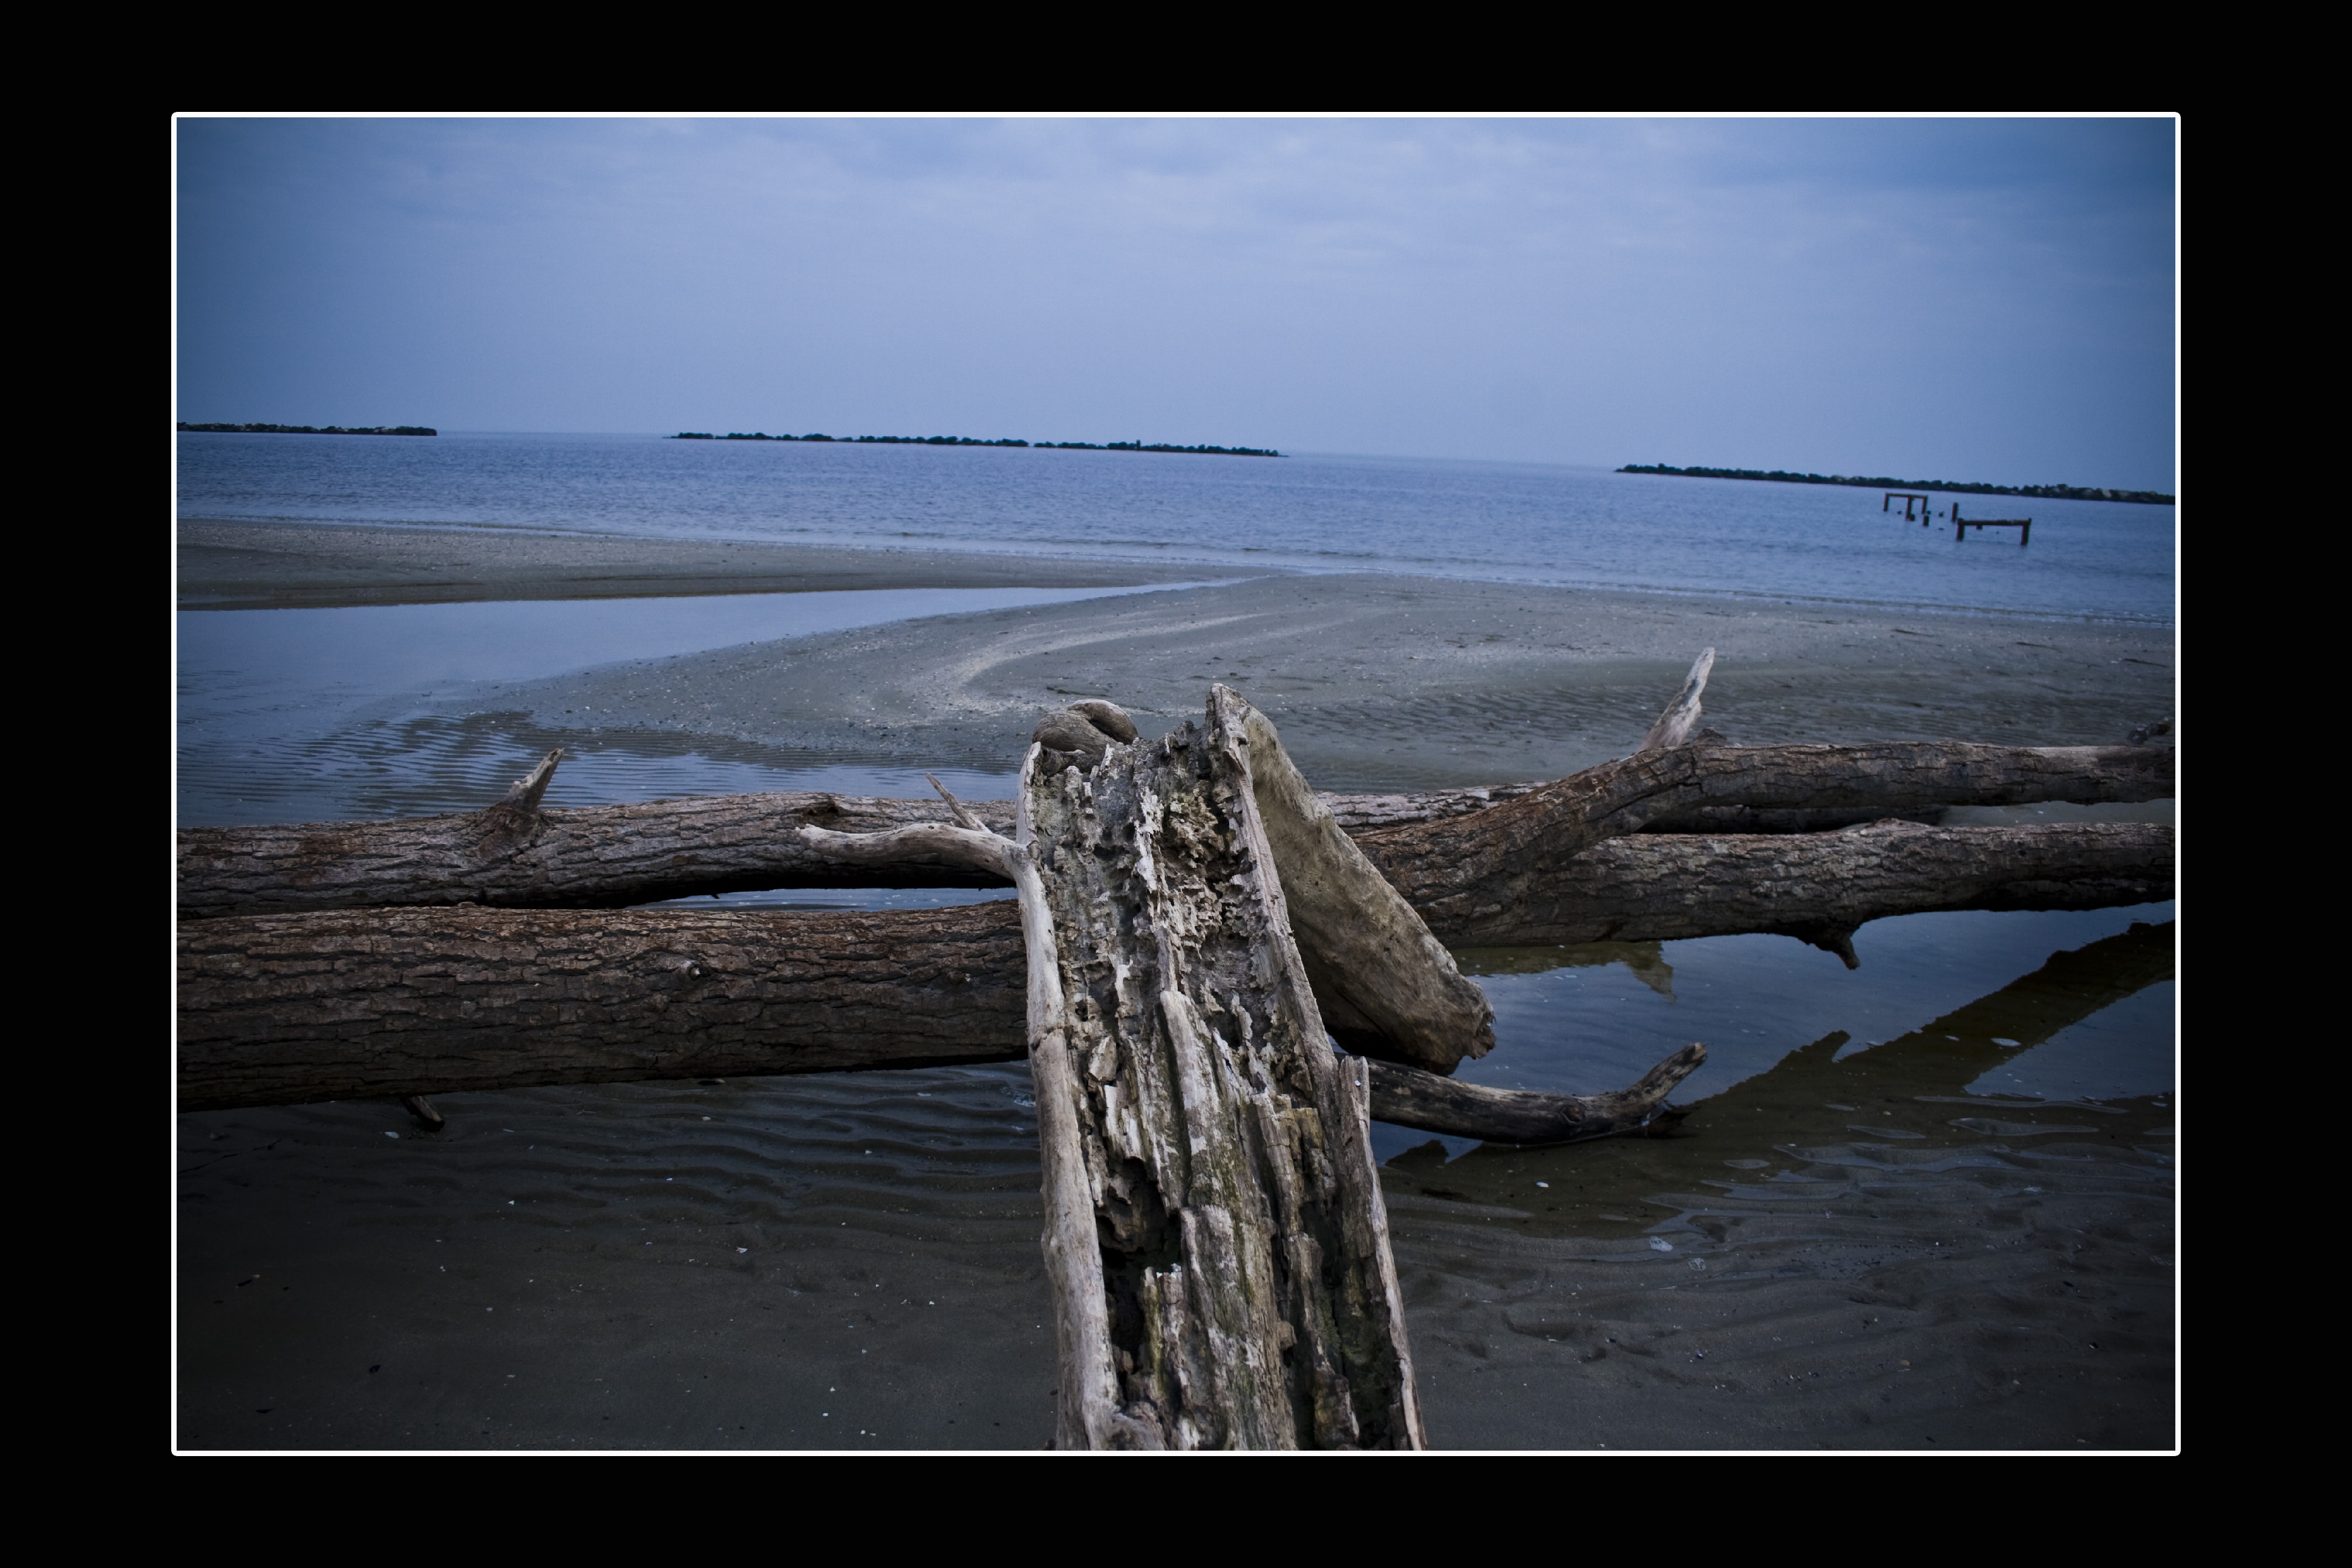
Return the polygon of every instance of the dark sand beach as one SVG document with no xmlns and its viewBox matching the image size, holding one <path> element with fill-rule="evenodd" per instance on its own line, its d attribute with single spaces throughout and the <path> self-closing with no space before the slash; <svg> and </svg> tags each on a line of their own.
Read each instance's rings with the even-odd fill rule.
<svg viewBox="0 0 2352 1568">
<path fill-rule="evenodd" d="M 448 1096 L 449 1131 L 423 1135 L 394 1105 L 356 1102 L 180 1117 L 178 1443 L 184 1447 L 1022 1447 L 1050 1437 L 1052 1371 L 1026 1069 L 1019 1067 Z M 1840 1061 L 1837 1035 L 1703 1102 L 1682 1140 L 1475 1151 L 1448 1162 L 1434 1141 L 1383 1167 L 1431 1436 L 1448 1448 L 2163 1448 L 2175 1443 L 2173 1098 L 1987 1109 L 1963 1092 L 2016 1040 L 2031 1044 L 2171 973 L 2171 929 L 2117 917 L 2057 984 L 1992 981 L 1981 1000 Z M 1008 769 L 1040 711 L 1078 695 L 1112 697 L 1155 733 L 1197 714 L 1211 680 L 1230 683 L 1272 715 L 1309 778 L 1332 790 L 1402 789 L 1552 777 L 1631 750 L 1703 646 L 1718 651 L 1706 721 L 1738 742 L 1947 738 L 2034 744 L 2105 743 L 2174 709 L 2170 627 L 1350 574 L 1287 576 L 919 621 L 623 666 L 468 696 L 535 737 L 701 737 L 860 763 Z M 884 587 L 1137 585 L 1221 575 L 1192 565 L 702 544 L 528 532 L 184 523 L 183 607 L 268 607 Z M 1492 963 L 1646 962 L 1566 952 L 1491 956 Z"/>
</svg>

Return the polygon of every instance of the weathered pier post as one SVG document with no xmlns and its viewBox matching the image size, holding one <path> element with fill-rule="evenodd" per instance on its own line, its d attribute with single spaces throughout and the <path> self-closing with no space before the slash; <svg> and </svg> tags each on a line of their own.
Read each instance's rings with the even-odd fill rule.
<svg viewBox="0 0 2352 1568">
<path fill-rule="evenodd" d="M 2032 519 L 1987 520 L 1962 520 L 1957 501 L 1952 508 L 1956 542 L 1963 538 L 1966 529 L 1973 527 L 1980 531 L 1986 528 L 2016 528 L 2021 531 L 2020 542 L 2021 548 L 2029 543 Z"/>
</svg>

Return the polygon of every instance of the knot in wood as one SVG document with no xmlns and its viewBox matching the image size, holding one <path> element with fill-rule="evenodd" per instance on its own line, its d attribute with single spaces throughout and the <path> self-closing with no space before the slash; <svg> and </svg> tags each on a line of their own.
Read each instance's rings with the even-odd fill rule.
<svg viewBox="0 0 2352 1568">
<path fill-rule="evenodd" d="M 1081 713 L 1066 710 L 1046 715 L 1034 729 L 1031 739 L 1045 750 L 1045 760 L 1055 773 L 1071 764 L 1088 771 L 1100 763 L 1115 740 Z M 1075 763 L 1063 758 L 1076 758 Z"/>
</svg>

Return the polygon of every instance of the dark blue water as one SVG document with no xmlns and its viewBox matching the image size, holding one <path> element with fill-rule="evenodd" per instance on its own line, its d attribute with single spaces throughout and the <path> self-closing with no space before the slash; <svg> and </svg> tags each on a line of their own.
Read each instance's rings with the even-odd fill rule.
<svg viewBox="0 0 2352 1568">
<path fill-rule="evenodd" d="M 1925 529 L 1884 510 L 1877 490 L 1634 475 L 1542 465 L 1313 456 L 1260 458 L 1094 452 L 665 440 L 646 436 L 454 435 L 427 438 L 189 435 L 179 437 L 181 516 L 551 527 L 628 535 L 930 547 L 1316 570 L 1374 570 L 1522 582 L 1813 599 L 2169 622 L 2175 594 L 2174 508 L 2112 503 L 1958 497 L 1965 515 L 2035 519 L 2029 548 L 2006 531 L 1954 540 L 1948 521 Z"/>
</svg>

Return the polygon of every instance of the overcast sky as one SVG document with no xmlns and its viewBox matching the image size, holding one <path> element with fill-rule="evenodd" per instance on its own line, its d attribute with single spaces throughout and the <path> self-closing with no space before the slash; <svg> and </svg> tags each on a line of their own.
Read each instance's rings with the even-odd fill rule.
<svg viewBox="0 0 2352 1568">
<path fill-rule="evenodd" d="M 1659 462 L 2173 489 L 2175 127 L 2171 121 L 973 121 L 184 119 L 178 122 L 179 417 L 195 421 L 429 425 L 457 430 L 932 434 L 1271 446 L 1289 450 L 1601 464 Z"/>
</svg>

